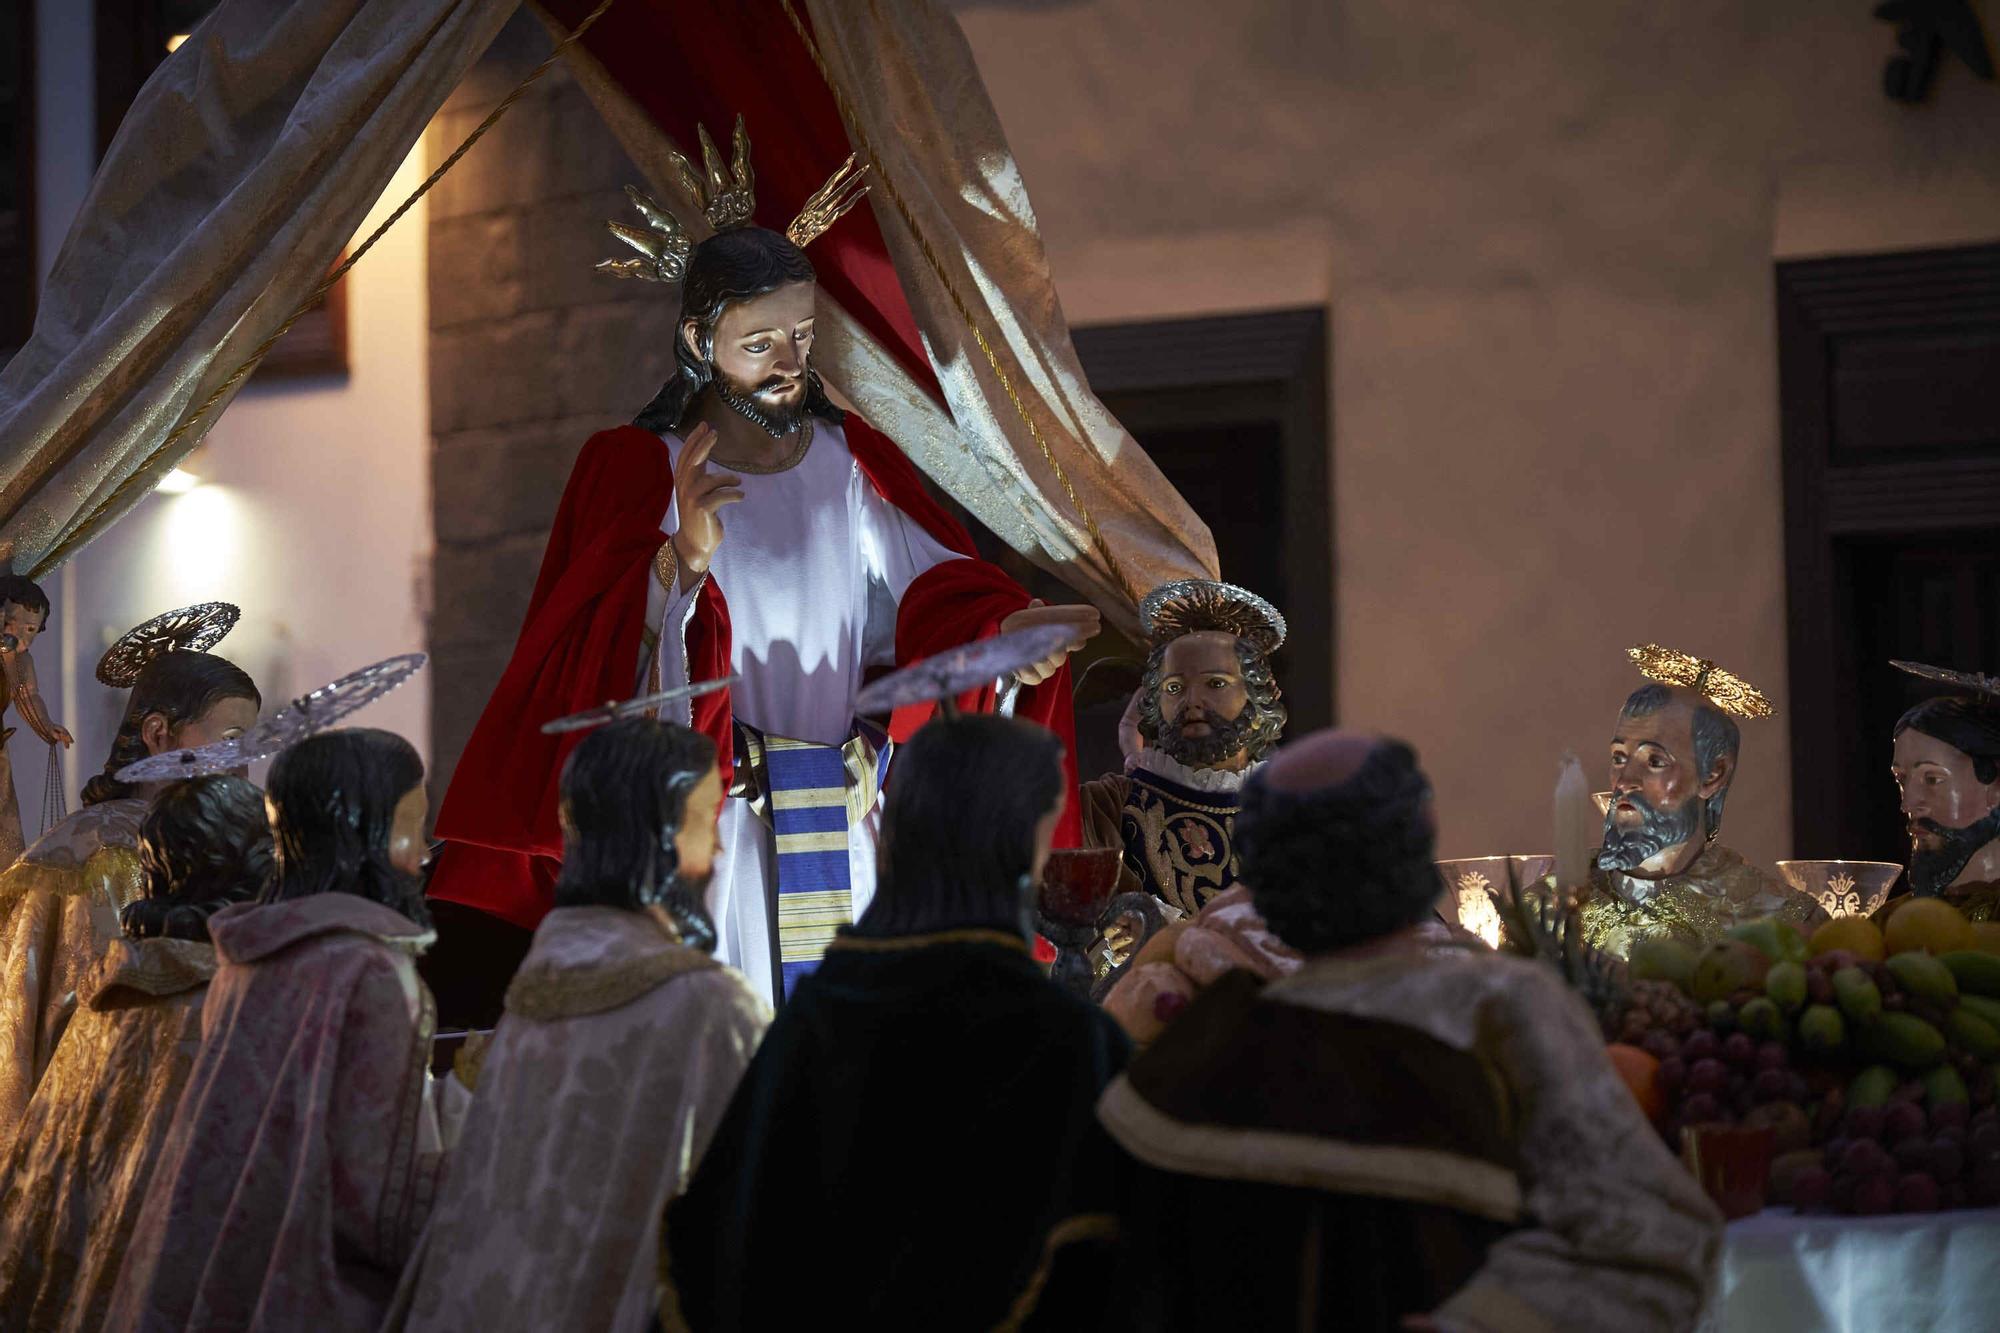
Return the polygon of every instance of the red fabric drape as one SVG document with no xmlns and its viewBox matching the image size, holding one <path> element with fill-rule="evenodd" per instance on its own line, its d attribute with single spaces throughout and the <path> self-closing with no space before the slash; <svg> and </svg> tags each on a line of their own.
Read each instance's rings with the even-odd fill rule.
<svg viewBox="0 0 2000 1333">
<path fill-rule="evenodd" d="M 581 451 L 558 510 L 516 648 L 459 761 L 437 818 L 437 836 L 448 843 L 433 870 L 429 893 L 533 928 L 547 911 L 561 850 L 557 813 L 561 765 L 580 736 L 544 736 L 543 722 L 632 694 L 644 628 L 647 587 L 673 485 L 670 453 L 657 435 L 626 425 L 594 435 Z M 897 642 L 899 665 L 993 634 L 1005 616 L 1029 604 L 1028 594 L 996 568 L 973 558 L 937 566 L 911 585 L 899 611 Z M 971 556 L 970 535 L 925 491 L 918 472 L 891 442 L 852 416 L 847 425 L 848 446 L 875 489 L 949 549 Z M 711 579 L 703 588 L 685 638 L 690 680 L 716 680 L 731 669 L 730 621 L 724 591 Z M 1016 713 L 1047 725 L 1073 748 L 1073 721 L 1067 671 L 1023 695 Z M 733 768 L 731 698 L 725 689 L 693 701 L 693 724 L 714 740 L 725 779 Z M 904 738 L 930 715 L 926 708 L 898 714 L 896 734 Z M 1058 845 L 1075 845 L 1074 801 Z M 968 709 L 991 709 L 991 689 L 963 701 Z"/>
<path fill-rule="evenodd" d="M 735 117 L 743 114 L 753 147 L 757 223 L 781 232 L 852 150 L 832 95 L 777 0 L 708 0 L 697 5 L 671 0 L 618 0 L 584 38 L 581 44 L 633 101 L 699 166 L 696 127 L 704 124 L 725 154 Z M 942 397 L 874 215 L 866 206 L 851 212 L 811 245 L 811 257 L 824 289 L 877 339 L 933 397 Z M 539 0 L 544 10 L 571 30 L 595 7 L 594 0 Z"/>
</svg>

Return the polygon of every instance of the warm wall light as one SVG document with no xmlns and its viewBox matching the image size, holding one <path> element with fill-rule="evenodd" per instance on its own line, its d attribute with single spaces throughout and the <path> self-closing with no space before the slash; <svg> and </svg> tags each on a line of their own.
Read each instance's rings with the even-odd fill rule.
<svg viewBox="0 0 2000 1333">
<path fill-rule="evenodd" d="M 186 33 L 178 33 L 168 37 L 166 41 L 166 49 L 170 54 L 177 50 L 188 38 L 190 34 Z"/>
</svg>

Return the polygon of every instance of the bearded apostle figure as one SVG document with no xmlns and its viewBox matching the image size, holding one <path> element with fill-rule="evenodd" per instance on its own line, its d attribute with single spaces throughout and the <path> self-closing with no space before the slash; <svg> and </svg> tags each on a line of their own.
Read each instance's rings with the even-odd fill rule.
<svg viewBox="0 0 2000 1333">
<path fill-rule="evenodd" d="M 1136 704 L 1138 742 L 1126 759 L 1126 772 L 1097 778 L 1082 789 L 1086 846 L 1120 846 L 1124 861 L 1121 891 L 1147 891 L 1179 912 L 1191 915 L 1237 883 L 1237 860 L 1233 844 L 1234 815 L 1243 781 L 1279 742 L 1287 716 L 1269 658 L 1285 639 L 1287 622 L 1266 600 L 1232 584 L 1185 579 L 1154 590 L 1141 601 L 1141 624 L 1151 646 Z"/>
<path fill-rule="evenodd" d="M 1623 957 L 1638 938 L 1664 935 L 1696 946 L 1714 940 L 1732 925 L 1770 915 L 1808 928 L 1825 917 L 1817 903 L 1717 841 L 1726 799 L 1736 776 L 1741 734 L 1731 714 L 1748 718 L 1768 717 L 1772 709 L 1760 692 L 1713 663 L 1651 645 L 1628 650 L 1650 682 L 1628 696 L 1610 745 L 1611 800 L 1604 817 L 1603 840 L 1581 914 L 1589 942 Z"/>
<path fill-rule="evenodd" d="M 632 425 L 598 433 L 584 446 L 565 489 L 516 650 L 464 751 L 437 820 L 444 847 L 430 887 L 444 937 L 434 969 L 480 967 L 451 937 L 474 938 L 494 918 L 531 930 L 549 909 L 562 851 L 555 788 L 567 743 L 541 733 L 542 723 L 616 698 L 736 674 L 732 688 L 663 709 L 660 717 L 708 734 L 731 794 L 721 814 L 722 855 L 710 897 L 720 956 L 774 1000 L 814 966 L 836 928 L 859 917 L 873 892 L 877 786 L 889 738 L 853 714 L 864 673 L 1042 620 L 1074 627 L 1073 650 L 1098 629 L 1091 607 L 1040 607 L 997 568 L 973 558 L 969 535 L 931 497 L 897 446 L 833 404 L 813 368 L 815 273 L 801 247 L 860 197 L 845 167 L 784 234 L 747 224 L 754 209 L 748 138 L 739 118 L 729 166 L 703 132 L 704 170 L 675 158 L 681 193 L 717 233 L 697 245 L 668 210 L 632 191 L 647 228 L 612 226 L 642 257 L 599 267 L 683 287 L 673 375 Z M 1002 709 L 1071 732 L 1065 651 L 959 702 L 976 710 Z M 906 736 L 923 717 L 899 717 L 891 733 Z"/>
</svg>

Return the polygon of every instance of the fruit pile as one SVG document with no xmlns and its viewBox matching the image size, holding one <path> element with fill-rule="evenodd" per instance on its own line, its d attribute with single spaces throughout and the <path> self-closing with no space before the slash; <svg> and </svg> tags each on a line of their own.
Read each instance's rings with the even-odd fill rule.
<svg viewBox="0 0 2000 1333">
<path fill-rule="evenodd" d="M 2000 1108 L 1994 1103 L 2000 1070 L 2000 927 L 1969 924 L 1952 906 L 1936 899 L 1918 899 L 1898 907 L 1883 930 L 1860 916 L 1829 921 L 1808 940 L 1792 926 L 1770 919 L 1740 925 L 1698 953 L 1670 940 L 1643 940 L 1630 951 L 1631 983 L 1611 1030 L 1611 1059 L 1658 1128 L 1677 1146 L 1684 1126 L 1720 1123 L 1770 1127 L 1773 1137 L 1772 1202 L 1867 1214 L 2000 1204 Z"/>
</svg>

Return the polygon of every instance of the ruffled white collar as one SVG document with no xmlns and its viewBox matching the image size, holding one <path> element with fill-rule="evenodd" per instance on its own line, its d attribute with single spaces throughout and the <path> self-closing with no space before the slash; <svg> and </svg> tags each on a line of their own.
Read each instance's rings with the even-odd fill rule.
<svg viewBox="0 0 2000 1333">
<path fill-rule="evenodd" d="M 1144 771 L 1190 789 L 1207 792 L 1238 792 L 1249 775 L 1262 766 L 1262 761 L 1251 762 L 1242 772 L 1210 768 L 1191 768 L 1174 759 L 1161 750 L 1149 747 L 1127 757 L 1125 766 L 1127 772 Z"/>
</svg>

